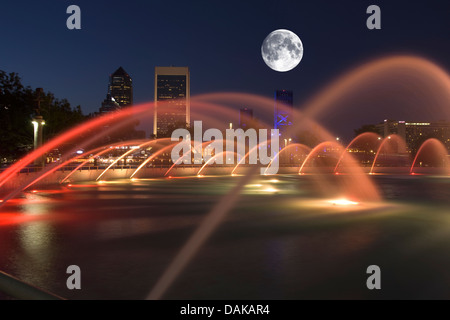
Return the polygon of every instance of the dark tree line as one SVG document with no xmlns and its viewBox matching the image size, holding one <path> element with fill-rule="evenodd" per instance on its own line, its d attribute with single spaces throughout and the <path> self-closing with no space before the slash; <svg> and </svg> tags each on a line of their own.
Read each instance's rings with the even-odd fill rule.
<svg viewBox="0 0 450 320">
<path fill-rule="evenodd" d="M 354 130 L 355 137 L 363 133 L 370 132 L 378 134 L 380 134 L 380 133 L 377 128 L 376 125 L 363 125 L 359 128 Z"/>
<path fill-rule="evenodd" d="M 29 86 L 25 87 L 17 73 L 6 73 L 0 69 L 0 160 L 2 163 L 16 161 L 33 148 L 33 126 L 31 122 L 33 117 L 37 112 L 36 92 Z M 41 93 L 40 112 L 45 121 L 44 132 L 44 142 L 75 125 L 85 120 L 87 116 L 83 115 L 80 106 L 73 108 L 66 99 L 59 100 L 55 98 L 53 94 L 49 92 Z"/>
</svg>

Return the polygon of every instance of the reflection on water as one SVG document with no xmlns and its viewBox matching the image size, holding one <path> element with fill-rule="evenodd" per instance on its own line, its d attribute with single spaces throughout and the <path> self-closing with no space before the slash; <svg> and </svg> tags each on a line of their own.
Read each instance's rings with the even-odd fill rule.
<svg viewBox="0 0 450 320">
<path fill-rule="evenodd" d="M 449 298 L 450 277 L 445 276 L 450 264 L 450 179 L 424 176 L 372 176 L 387 201 L 379 203 L 356 203 L 340 198 L 323 198 L 313 183 L 313 176 L 257 177 L 244 188 L 239 202 L 169 290 L 164 298 L 175 299 L 288 299 L 311 298 Z M 230 190 L 238 177 L 205 177 L 201 179 L 144 179 L 97 184 L 75 184 L 56 190 L 38 190 L 24 193 L 21 197 L 8 203 L 0 215 L 0 269 L 64 297 L 75 299 L 143 299 L 183 244 L 218 200 Z M 365 289 L 366 267 L 377 263 L 383 271 L 383 290 L 375 293 Z M 82 271 L 82 291 L 70 291 L 65 286 L 67 265 L 78 264 Z"/>
<path fill-rule="evenodd" d="M 33 222 L 25 223 L 18 225 L 17 236 L 18 243 L 17 252 L 17 256 L 15 261 L 15 270 L 17 277 L 25 281 L 30 282 L 38 286 L 46 286 L 54 280 L 53 275 L 47 271 L 55 268 L 56 251 L 58 248 L 57 239 L 54 226 L 47 221 L 35 221 Z"/>
</svg>

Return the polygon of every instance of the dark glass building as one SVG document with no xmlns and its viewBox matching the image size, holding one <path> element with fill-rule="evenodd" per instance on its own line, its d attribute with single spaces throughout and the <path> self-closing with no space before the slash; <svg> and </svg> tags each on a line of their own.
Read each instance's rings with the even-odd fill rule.
<svg viewBox="0 0 450 320">
<path fill-rule="evenodd" d="M 122 107 L 128 106 L 133 104 L 132 78 L 129 75 L 122 67 L 119 67 L 110 77 L 109 92 L 111 96 L 114 100 L 116 102 Z"/>
<path fill-rule="evenodd" d="M 173 129 L 190 126 L 190 79 L 188 67 L 155 67 L 155 107 L 153 133 L 158 137 L 170 136 Z"/>
<path fill-rule="evenodd" d="M 108 113 L 117 111 L 125 107 L 132 105 L 133 101 L 132 86 L 132 80 L 128 73 L 120 66 L 109 78 L 108 91 L 105 99 L 102 103 L 97 115 L 102 115 Z M 113 132 L 111 132 L 104 136 L 103 143 L 133 139 L 145 138 L 145 131 L 137 131 L 136 127 L 140 122 L 136 119 L 131 119 L 131 121 L 119 128 L 118 128 Z M 112 123 L 108 122 L 103 125 L 105 129 L 110 127 Z"/>
<path fill-rule="evenodd" d="M 274 128 L 279 130 L 281 138 L 291 138 L 286 136 L 286 131 L 292 126 L 293 108 L 293 92 L 289 90 L 276 90 L 275 93 L 274 119 Z"/>
</svg>

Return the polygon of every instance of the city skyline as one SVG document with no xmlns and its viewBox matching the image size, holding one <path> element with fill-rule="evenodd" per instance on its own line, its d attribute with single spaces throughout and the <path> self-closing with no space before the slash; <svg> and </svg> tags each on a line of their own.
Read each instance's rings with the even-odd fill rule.
<svg viewBox="0 0 450 320">
<path fill-rule="evenodd" d="M 133 98 L 132 93 L 131 78 L 127 72 L 120 66 L 116 71 L 109 76 L 108 89 L 107 95 L 99 110 L 100 115 L 107 112 L 120 110 L 120 108 L 132 105 Z M 406 140 L 405 129 L 399 133 L 397 128 L 387 130 L 387 123 L 398 125 L 405 124 L 411 127 L 417 126 L 421 127 L 425 125 L 435 128 L 436 127 L 441 130 L 446 130 L 449 125 L 450 121 L 444 120 L 437 120 L 427 123 L 428 119 L 411 118 L 407 121 L 387 119 L 381 120 L 381 118 L 368 123 L 360 123 L 360 127 L 368 125 L 376 127 L 378 132 L 381 136 L 386 137 L 390 134 L 399 134 L 407 143 L 409 149 L 409 140 L 411 136 Z M 292 117 L 290 108 L 293 108 L 293 90 L 277 89 L 274 96 L 274 122 L 273 127 L 280 130 L 280 136 L 287 130 L 287 125 L 292 125 Z M 164 73 L 180 75 L 186 75 L 187 82 L 190 84 L 190 76 L 189 67 L 178 67 L 174 66 L 166 67 L 161 67 L 155 66 L 154 86 L 155 90 L 155 103 L 159 101 L 157 92 L 161 79 L 158 83 L 158 76 Z M 251 108 L 235 106 L 238 116 L 238 122 L 229 124 L 237 125 L 245 130 L 248 126 L 247 122 L 258 121 L 265 116 L 267 119 L 267 114 L 254 116 Z M 127 78 L 130 85 L 129 90 L 130 97 L 125 98 L 128 102 L 121 104 L 117 102 L 121 99 L 118 95 L 123 95 L 123 77 Z M 144 125 L 145 130 L 149 133 L 153 132 L 153 135 L 157 136 L 157 111 L 155 108 L 153 120 L 153 126 L 150 128 L 145 128 L 148 125 Z M 442 140 L 449 132 L 443 131 L 440 138 L 450 151 L 450 140 L 446 139 Z M 186 124 L 191 125 L 190 116 L 190 110 L 185 113 Z M 116 81 L 116 94 L 111 94 L 114 90 L 114 84 L 115 75 L 121 79 Z M 168 122 L 172 127 L 181 122 L 172 120 Z M 163 100 L 170 100 L 175 97 L 163 97 Z M 188 95 L 190 98 L 190 85 L 188 85 Z M 355 131 L 359 128 L 354 127 Z M 352 137 L 344 137 L 349 139 Z M 168 82 L 168 79 L 163 80 Z"/>
<path fill-rule="evenodd" d="M 288 3 L 256 5 L 249 3 L 228 3 L 221 6 L 206 5 L 210 14 L 201 14 L 204 3 L 175 3 L 180 12 L 171 12 L 173 18 L 170 23 L 156 13 L 170 11 L 171 3 L 144 4 L 135 2 L 123 7 L 120 2 L 112 1 L 105 5 L 78 0 L 82 15 L 81 30 L 69 30 L 65 27 L 67 0 L 56 4 L 28 4 L 28 11 L 13 3 L 5 4 L 1 14 L 5 41 L 13 41 L 20 34 L 21 40 L 16 45 L 0 53 L 0 69 L 9 72 L 19 72 L 24 84 L 49 90 L 59 98 L 67 98 L 73 106 L 80 105 L 85 114 L 98 111 L 98 104 L 104 96 L 104 82 L 112 67 L 122 65 L 134 78 L 134 100 L 137 104 L 154 100 L 151 81 L 154 66 L 161 65 L 189 66 L 192 73 L 191 94 L 231 91 L 251 93 L 271 97 L 276 88 L 291 88 L 295 93 L 294 108 L 300 108 L 327 84 L 345 71 L 371 60 L 388 55 L 406 52 L 432 60 L 446 69 L 450 68 L 448 60 L 449 45 L 445 31 L 447 4 L 435 1 L 432 5 L 423 7 L 421 1 L 377 1 L 382 10 L 383 29 L 374 31 L 368 30 L 365 25 L 367 3 L 344 2 L 340 3 L 319 2 L 306 4 Z M 305 53 L 301 63 L 291 72 L 281 73 L 268 69 L 260 55 L 260 47 L 266 35 L 277 28 L 287 28 L 297 33 L 304 43 Z M 323 119 L 325 125 L 338 134 L 350 136 L 353 129 L 373 118 L 375 114 L 356 113 L 350 118 L 338 113 L 332 118 L 341 120 L 331 124 Z M 378 104 L 378 118 L 403 118 L 407 104 L 395 109 L 390 104 L 396 97 L 371 103 L 364 108 L 370 109 L 374 103 Z M 111 37 L 108 19 L 116 21 L 115 34 Z M 48 41 L 37 41 L 34 36 L 35 32 L 45 34 Z M 126 45 L 115 45 L 113 38 L 127 38 Z M 434 16 L 426 23 L 415 23 L 423 16 Z M 32 18 L 35 13 L 44 19 L 37 20 Z M 29 35 L 25 32 L 32 27 L 35 31 Z M 130 17 L 126 24 L 122 16 Z M 425 118 L 429 118 L 442 116 L 434 114 Z M 434 34 L 430 42 L 428 34 Z M 403 13 L 406 6 L 409 14 Z M 233 16 L 233 25 L 228 23 Z M 18 25 L 14 30 L 9 25 Z M 155 34 L 148 30 L 159 30 Z M 321 21 L 327 21 L 326 28 Z M 283 10 L 287 6 L 292 10 Z M 255 115 L 260 116 L 257 109 Z"/>
<path fill-rule="evenodd" d="M 47 0 L 4 3 L 0 12 L 0 25 L 3 29 L 0 56 L 0 276 L 0 300 L 23 299 L 169 299 L 156 313 L 172 318 L 183 316 L 266 315 L 286 319 L 293 311 L 274 305 L 301 299 L 444 299 L 448 297 L 450 185 L 450 43 L 448 39 L 450 2 L 438 0 L 317 1 L 269 0 L 237 2 L 185 1 Z"/>
</svg>

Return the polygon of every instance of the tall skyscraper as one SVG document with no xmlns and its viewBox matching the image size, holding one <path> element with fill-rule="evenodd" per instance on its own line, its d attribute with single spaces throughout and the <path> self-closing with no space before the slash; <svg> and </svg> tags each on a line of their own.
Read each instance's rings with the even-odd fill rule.
<svg viewBox="0 0 450 320">
<path fill-rule="evenodd" d="M 133 104 L 133 99 L 132 80 L 128 73 L 121 67 L 120 67 L 110 76 L 109 93 L 114 100 L 116 102 L 122 107 L 128 106 Z"/>
<path fill-rule="evenodd" d="M 274 120 L 274 128 L 279 129 L 280 135 L 284 138 L 291 138 L 286 136 L 286 131 L 292 126 L 293 108 L 293 92 L 289 90 L 276 90 L 275 95 Z"/>
<path fill-rule="evenodd" d="M 133 101 L 132 80 L 128 73 L 120 66 L 114 73 L 110 75 L 106 99 L 103 101 L 98 113 L 100 116 L 106 113 L 114 112 L 119 110 L 122 108 L 132 105 Z M 137 118 L 130 118 L 121 127 L 104 136 L 104 142 L 108 142 L 135 139 L 140 139 L 145 137 L 145 131 L 135 129 L 139 122 Z M 103 124 L 105 128 L 109 128 L 111 126 L 111 122 Z"/>
<path fill-rule="evenodd" d="M 247 129 L 252 125 L 253 119 L 253 110 L 248 108 L 241 108 L 240 111 L 239 123 L 239 127 L 243 129 Z"/>
<path fill-rule="evenodd" d="M 190 125 L 190 76 L 188 67 L 155 67 L 155 107 L 153 133 L 158 137 L 168 136 L 171 134 L 170 130 L 176 127 Z"/>
</svg>

